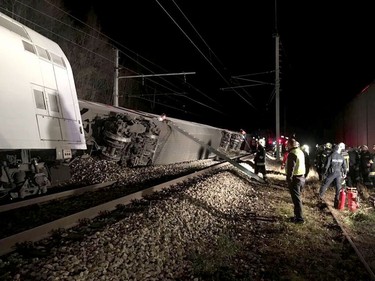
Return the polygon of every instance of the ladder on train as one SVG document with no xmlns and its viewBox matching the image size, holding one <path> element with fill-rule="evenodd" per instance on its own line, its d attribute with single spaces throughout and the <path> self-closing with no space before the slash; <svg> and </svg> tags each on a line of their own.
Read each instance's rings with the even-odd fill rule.
<svg viewBox="0 0 375 281">
<path fill-rule="evenodd" d="M 247 175 L 263 183 L 265 182 L 264 179 L 247 169 L 236 161 L 235 161 L 228 157 L 224 154 L 203 142 L 189 133 L 179 127 L 174 123 L 169 120 L 168 121 L 168 125 L 169 125 L 177 131 L 199 144 L 203 147 L 231 164 Z"/>
</svg>

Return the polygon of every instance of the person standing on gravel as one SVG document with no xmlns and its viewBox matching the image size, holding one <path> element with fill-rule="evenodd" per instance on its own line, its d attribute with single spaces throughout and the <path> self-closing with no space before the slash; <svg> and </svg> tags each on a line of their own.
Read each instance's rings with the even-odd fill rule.
<svg viewBox="0 0 375 281">
<path fill-rule="evenodd" d="M 264 181 L 268 182 L 266 172 L 266 160 L 265 143 L 265 139 L 263 138 L 261 139 L 259 139 L 254 159 L 255 169 L 254 167 L 254 172 L 257 176 L 260 172 L 262 174 Z"/>
<path fill-rule="evenodd" d="M 323 197 L 327 189 L 331 184 L 331 183 L 335 182 L 335 190 L 334 207 L 338 209 L 340 191 L 342 184 L 342 179 L 346 177 L 347 169 L 346 162 L 344 158 L 341 154 L 342 148 L 344 147 L 340 145 L 336 145 L 332 154 L 328 158 L 327 165 L 326 163 L 324 175 L 323 182 L 319 190 L 319 199 L 323 202 Z"/>
<path fill-rule="evenodd" d="M 306 171 L 305 156 L 302 150 L 300 149 L 299 144 L 295 139 L 292 138 L 288 140 L 288 151 L 289 151 L 286 163 L 286 178 L 291 196 L 292 201 L 294 205 L 294 217 L 291 218 L 291 221 L 298 224 L 302 224 L 304 223 L 301 194 L 303 188 L 305 184 L 305 175 Z"/>
</svg>

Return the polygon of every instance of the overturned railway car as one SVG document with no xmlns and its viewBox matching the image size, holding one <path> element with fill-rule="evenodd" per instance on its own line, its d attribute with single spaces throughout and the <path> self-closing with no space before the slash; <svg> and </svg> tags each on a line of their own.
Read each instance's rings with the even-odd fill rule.
<svg viewBox="0 0 375 281">
<path fill-rule="evenodd" d="M 216 151 L 230 155 L 239 152 L 243 140 L 242 133 L 225 130 L 211 126 L 144 112 L 87 101 L 79 100 L 81 112 L 89 153 L 96 152 L 108 159 L 117 161 L 122 165 L 131 167 L 152 165 L 169 164 L 217 157 Z"/>
<path fill-rule="evenodd" d="M 357 147 L 361 145 L 368 145 L 370 149 L 375 142 L 375 81 L 374 81 L 361 91 L 344 109 L 338 116 L 336 120 L 335 137 L 337 141 L 342 141 L 350 147 Z"/>
<path fill-rule="evenodd" d="M 130 167 L 176 163 L 217 157 L 219 153 L 227 154 L 239 152 L 243 139 L 243 134 L 201 124 L 152 114 L 78 99 L 71 67 L 67 58 L 58 44 L 5 15 L 0 12 L 0 118 L 0 197 L 9 196 L 14 199 L 47 192 L 48 188 L 69 179 L 69 163 L 82 154 L 96 154 L 125 166 Z"/>
</svg>

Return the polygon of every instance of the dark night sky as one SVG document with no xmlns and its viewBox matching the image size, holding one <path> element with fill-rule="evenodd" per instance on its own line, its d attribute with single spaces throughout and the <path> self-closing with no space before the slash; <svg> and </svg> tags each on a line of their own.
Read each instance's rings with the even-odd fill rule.
<svg viewBox="0 0 375 281">
<path fill-rule="evenodd" d="M 84 0 L 78 1 L 64 0 L 70 12 L 80 17 L 92 7 L 98 16 L 103 32 L 117 42 L 166 70 L 154 69 L 154 73 L 196 72 L 196 74 L 187 76 L 188 83 L 201 90 L 208 98 L 194 90 L 187 91 L 188 96 L 217 110 L 190 104 L 186 100 L 176 99 L 176 107 L 186 106 L 187 115 L 166 111 L 167 115 L 235 130 L 243 128 L 249 132 L 258 129 L 267 129 L 275 130 L 275 98 L 271 99 L 273 86 L 267 85 L 248 87 L 231 91 L 222 91 L 221 88 L 254 84 L 251 82 L 230 78 L 237 75 L 275 71 L 275 2 L 270 0 L 262 1 L 204 1 L 152 0 L 120 1 L 109 0 L 105 1 Z M 375 41 L 373 37 L 375 29 L 370 2 L 366 1 L 278 1 L 277 24 L 281 44 L 280 53 L 281 78 L 280 107 L 281 133 L 299 132 L 306 134 L 322 135 L 323 129 L 329 129 L 336 113 L 367 85 L 375 79 Z M 275 76 L 271 74 L 250 76 L 246 78 L 274 83 Z M 187 22 L 186 17 L 204 40 L 205 45 Z M 128 60 L 124 59 L 122 63 L 126 65 Z M 76 6 L 79 1 L 81 7 Z"/>
</svg>

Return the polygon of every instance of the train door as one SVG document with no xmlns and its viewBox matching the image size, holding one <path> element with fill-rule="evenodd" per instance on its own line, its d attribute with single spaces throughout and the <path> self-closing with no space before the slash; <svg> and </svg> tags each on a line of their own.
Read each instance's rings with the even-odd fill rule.
<svg viewBox="0 0 375 281">
<path fill-rule="evenodd" d="M 39 86 L 34 86 L 33 89 L 36 108 L 37 114 L 48 116 L 61 118 L 61 112 L 59 99 L 57 91 L 49 89 L 44 88 Z"/>
<path fill-rule="evenodd" d="M 61 118 L 61 111 L 57 92 L 37 85 L 33 85 L 33 90 L 34 98 L 36 109 L 36 115 L 39 133 L 41 140 L 62 140 L 62 136 L 59 118 Z"/>
</svg>

